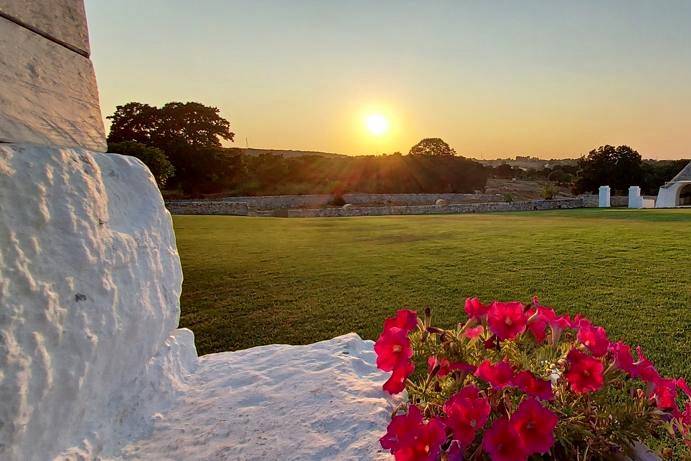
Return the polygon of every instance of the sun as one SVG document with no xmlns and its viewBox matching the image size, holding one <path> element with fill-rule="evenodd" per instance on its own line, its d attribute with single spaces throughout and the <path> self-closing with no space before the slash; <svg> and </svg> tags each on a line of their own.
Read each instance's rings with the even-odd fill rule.
<svg viewBox="0 0 691 461">
<path fill-rule="evenodd" d="M 387 133 L 389 129 L 389 123 L 388 119 L 384 116 L 380 114 L 371 114 L 365 117 L 365 124 L 370 133 L 376 136 L 380 136 Z"/>
</svg>

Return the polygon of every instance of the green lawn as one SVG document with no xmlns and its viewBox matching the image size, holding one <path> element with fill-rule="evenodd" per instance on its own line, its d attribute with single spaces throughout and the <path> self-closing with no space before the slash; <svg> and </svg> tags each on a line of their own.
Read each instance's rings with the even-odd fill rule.
<svg viewBox="0 0 691 461">
<path fill-rule="evenodd" d="M 418 309 L 430 306 L 438 324 L 448 326 L 464 318 L 462 303 L 468 295 L 478 295 L 483 299 L 527 299 L 537 293 L 543 302 L 563 312 L 582 312 L 607 328 L 610 336 L 643 345 L 664 372 L 691 377 L 691 210 L 590 210 L 472 215 L 302 219 L 176 216 L 174 221 L 184 274 L 181 324 L 194 330 L 200 354 L 273 343 L 308 343 L 355 331 L 365 338 L 375 339 L 383 319 L 403 307 Z"/>
</svg>

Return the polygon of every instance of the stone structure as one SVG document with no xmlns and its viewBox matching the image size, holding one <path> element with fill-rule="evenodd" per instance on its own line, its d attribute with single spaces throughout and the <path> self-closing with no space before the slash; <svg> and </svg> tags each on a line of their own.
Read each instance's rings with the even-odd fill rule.
<svg viewBox="0 0 691 461">
<path fill-rule="evenodd" d="M 670 181 L 660 187 L 655 207 L 659 208 L 667 208 L 685 206 L 691 206 L 691 161 Z"/>
<path fill-rule="evenodd" d="M 460 203 L 451 204 L 442 202 L 431 205 L 375 206 L 358 206 L 349 203 L 341 207 L 299 208 L 292 209 L 280 208 L 272 210 L 257 210 L 245 203 L 217 201 L 170 201 L 165 204 L 172 214 L 187 215 L 217 215 L 250 216 L 299 217 L 338 216 L 412 215 L 417 214 L 453 214 L 507 211 L 528 211 L 573 208 L 581 208 L 585 206 L 583 198 L 570 199 L 541 200 L 514 202 Z"/>
<path fill-rule="evenodd" d="M 638 209 L 643 207 L 643 199 L 641 195 L 641 191 L 640 186 L 630 186 L 628 194 L 628 208 Z"/>
<path fill-rule="evenodd" d="M 99 106 L 98 94 L 93 67 L 89 57 L 88 33 L 82 0 L 0 0 L 0 142 L 24 142 L 72 147 L 80 146 L 96 151 L 105 151 L 106 147 L 103 123 Z"/>
<path fill-rule="evenodd" d="M 438 199 L 445 200 L 449 203 L 478 203 L 503 201 L 503 196 L 492 194 L 383 194 L 349 193 L 343 195 L 345 202 L 357 206 L 377 206 L 434 205 Z M 250 196 L 227 197 L 211 200 L 215 202 L 236 203 L 246 204 L 250 209 L 258 211 L 297 208 L 316 208 L 326 206 L 332 201 L 333 197 L 327 194 L 313 194 L 309 195 Z M 166 202 L 169 207 L 183 207 L 189 203 L 196 205 L 207 200 L 171 200 Z"/>
<path fill-rule="evenodd" d="M 611 206 L 610 199 L 610 186 L 600 186 L 598 195 L 599 199 L 598 203 L 598 207 L 603 208 L 608 208 Z"/>
</svg>

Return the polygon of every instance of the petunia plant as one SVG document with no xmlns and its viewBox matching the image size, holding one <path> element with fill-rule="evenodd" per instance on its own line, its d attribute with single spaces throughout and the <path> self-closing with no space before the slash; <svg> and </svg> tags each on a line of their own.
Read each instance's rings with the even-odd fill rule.
<svg viewBox="0 0 691 461">
<path fill-rule="evenodd" d="M 412 310 L 400 310 L 394 318 L 388 318 L 374 347 L 379 368 L 392 374 L 382 388 L 393 395 L 407 391 L 407 401 L 397 407 L 380 444 L 400 461 L 425 460 L 488 460 L 495 461 L 616 459 L 630 454 L 637 443 L 657 438 L 663 442 L 676 438 L 674 457 L 691 456 L 691 391 L 685 380 L 663 377 L 639 347 L 634 350 L 624 342 L 611 342 L 604 328 L 594 325 L 583 316 L 558 315 L 552 308 L 541 305 L 535 297 L 528 305 L 515 301 L 483 304 L 476 297 L 465 301 L 466 321 L 452 330 L 432 326 L 429 309 L 421 319 Z"/>
</svg>

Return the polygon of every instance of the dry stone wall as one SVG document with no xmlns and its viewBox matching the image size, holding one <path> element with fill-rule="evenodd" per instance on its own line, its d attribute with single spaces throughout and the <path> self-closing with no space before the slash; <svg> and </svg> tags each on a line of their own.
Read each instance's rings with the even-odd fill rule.
<svg viewBox="0 0 691 461">
<path fill-rule="evenodd" d="M 264 210 L 256 209 L 248 203 L 225 202 L 219 201 L 180 201 L 168 202 L 166 205 L 172 214 L 191 215 L 224 215 L 247 216 L 302 217 L 345 216 L 409 215 L 422 214 L 454 214 L 511 211 L 526 211 L 580 208 L 584 207 L 583 198 L 574 199 L 542 200 L 515 202 L 457 203 L 445 204 L 442 200 L 439 204 L 429 205 L 380 206 L 357 206 L 350 203 L 342 207 L 297 208 L 299 209 L 278 208 L 271 210 Z"/>
<path fill-rule="evenodd" d="M 257 211 L 298 208 L 315 208 L 328 205 L 333 197 L 327 194 L 314 194 L 310 195 L 251 196 L 228 197 L 221 199 L 204 201 L 198 200 L 176 200 L 167 202 L 169 209 L 177 209 L 181 210 L 187 205 L 200 206 L 202 202 L 241 203 Z M 345 202 L 354 205 L 366 206 L 387 205 L 433 205 L 439 199 L 445 200 L 450 203 L 475 203 L 501 201 L 503 197 L 493 194 L 379 194 L 352 193 L 343 195 Z"/>
</svg>

